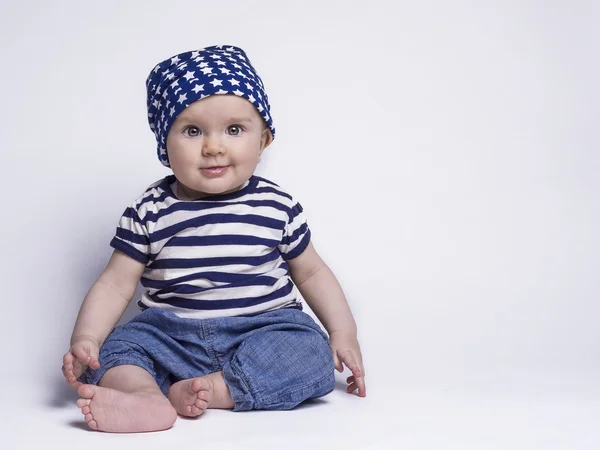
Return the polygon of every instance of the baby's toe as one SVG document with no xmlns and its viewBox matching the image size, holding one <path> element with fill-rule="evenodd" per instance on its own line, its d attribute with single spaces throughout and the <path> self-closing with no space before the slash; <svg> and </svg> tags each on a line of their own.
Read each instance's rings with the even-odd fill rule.
<svg viewBox="0 0 600 450">
<path fill-rule="evenodd" d="M 84 417 L 89 427 L 95 430 L 96 430 L 99 428 L 97 423 L 92 414 L 90 413 L 86 413 Z"/>
<path fill-rule="evenodd" d="M 88 384 L 84 384 L 78 387 L 77 391 L 78 395 L 84 399 L 91 399 L 94 395 L 97 389 L 97 386 Z"/>
<path fill-rule="evenodd" d="M 81 398 L 77 400 L 77 406 L 78 408 L 82 408 L 89 405 L 91 401 L 90 399 L 86 398 Z"/>
<path fill-rule="evenodd" d="M 208 401 L 201 399 L 200 400 L 199 398 L 195 400 L 194 405 L 196 407 L 202 409 L 206 409 L 208 406 Z"/>
<path fill-rule="evenodd" d="M 197 393 L 198 392 L 203 388 L 205 388 L 204 381 L 202 378 L 196 378 L 192 380 L 191 387 L 192 391 Z"/>
<path fill-rule="evenodd" d="M 82 414 L 86 415 L 87 414 L 91 413 L 91 410 L 89 406 L 84 406 L 81 410 Z"/>
</svg>

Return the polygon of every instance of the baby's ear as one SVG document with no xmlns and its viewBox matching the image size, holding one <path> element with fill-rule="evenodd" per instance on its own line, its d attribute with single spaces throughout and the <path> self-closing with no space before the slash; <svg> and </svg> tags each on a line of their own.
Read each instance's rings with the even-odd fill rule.
<svg viewBox="0 0 600 450">
<path fill-rule="evenodd" d="M 260 153 L 262 154 L 263 151 L 271 144 L 273 140 L 273 136 L 269 128 L 265 127 L 265 128 L 262 133 L 261 138 L 261 146 Z"/>
</svg>

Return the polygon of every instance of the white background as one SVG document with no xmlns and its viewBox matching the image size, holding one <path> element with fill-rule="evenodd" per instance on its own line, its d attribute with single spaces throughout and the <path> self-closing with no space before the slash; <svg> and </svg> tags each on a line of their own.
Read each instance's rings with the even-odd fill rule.
<svg viewBox="0 0 600 450">
<path fill-rule="evenodd" d="M 58 448 L 70 443 L 88 447 L 190 445 L 254 448 L 286 448 L 600 449 L 599 349 L 600 283 L 600 173 L 599 100 L 600 8 L 595 1 L 302 1 L 46 1 L 1 2 L 0 33 L 2 220 L 0 347 L 2 387 L 0 448 Z M 81 300 L 108 260 L 110 240 L 122 210 L 152 182 L 168 173 L 156 159 L 154 138 L 146 121 L 144 79 L 156 63 L 177 53 L 219 43 L 243 46 L 265 83 L 278 133 L 257 171 L 288 189 L 304 205 L 318 250 L 340 279 L 358 323 L 367 374 L 368 398 L 345 395 L 342 385 L 324 400 L 291 412 L 238 414 L 210 411 L 199 421 L 180 420 L 170 432 L 135 437 L 86 432 L 73 395 L 61 381 L 60 366 Z"/>
</svg>

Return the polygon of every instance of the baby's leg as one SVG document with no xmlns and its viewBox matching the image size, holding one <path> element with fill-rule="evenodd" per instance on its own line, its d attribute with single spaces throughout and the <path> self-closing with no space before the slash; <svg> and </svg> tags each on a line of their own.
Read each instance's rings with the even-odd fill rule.
<svg viewBox="0 0 600 450">
<path fill-rule="evenodd" d="M 77 389 L 81 398 L 76 402 L 91 429 L 112 432 L 144 432 L 164 430 L 170 428 L 174 423 L 177 417 L 176 412 L 159 388 L 153 377 L 145 370 L 140 367 L 129 365 L 121 365 L 109 369 L 97 385 L 84 384 Z"/>
<path fill-rule="evenodd" d="M 222 372 L 217 372 L 204 376 L 190 379 L 182 380 L 172 385 L 169 391 L 169 400 L 177 412 L 183 416 L 194 417 L 198 416 L 204 412 L 207 408 L 220 409 L 232 409 L 234 405 L 229 389 L 224 380 Z"/>
<path fill-rule="evenodd" d="M 267 313 L 246 320 L 262 321 L 267 324 L 244 339 L 234 353 L 232 358 L 223 365 L 223 374 L 235 403 L 235 411 L 255 409 L 283 410 L 293 408 L 307 399 L 321 397 L 332 391 L 335 385 L 334 364 L 328 338 L 310 316 L 298 310 L 290 308 Z"/>
</svg>

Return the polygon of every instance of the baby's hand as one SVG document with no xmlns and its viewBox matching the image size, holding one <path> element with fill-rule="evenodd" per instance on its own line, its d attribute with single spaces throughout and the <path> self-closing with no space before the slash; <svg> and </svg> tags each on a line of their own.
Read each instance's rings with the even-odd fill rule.
<svg viewBox="0 0 600 450">
<path fill-rule="evenodd" d="M 351 393 L 358 389 L 358 394 L 361 398 L 366 396 L 365 374 L 360 347 L 355 333 L 339 332 L 334 332 L 330 334 L 330 343 L 334 359 L 335 368 L 341 373 L 344 369 L 343 364 L 351 370 L 352 374 L 347 380 L 348 385 L 347 392 Z"/>
<path fill-rule="evenodd" d="M 93 369 L 98 369 L 100 365 L 98 360 L 99 346 L 96 340 L 90 336 L 82 336 L 72 342 L 70 350 L 63 356 L 63 363 L 62 372 L 68 384 L 74 388 L 78 388 L 82 383 L 76 380 L 85 370 L 88 365 Z"/>
</svg>

